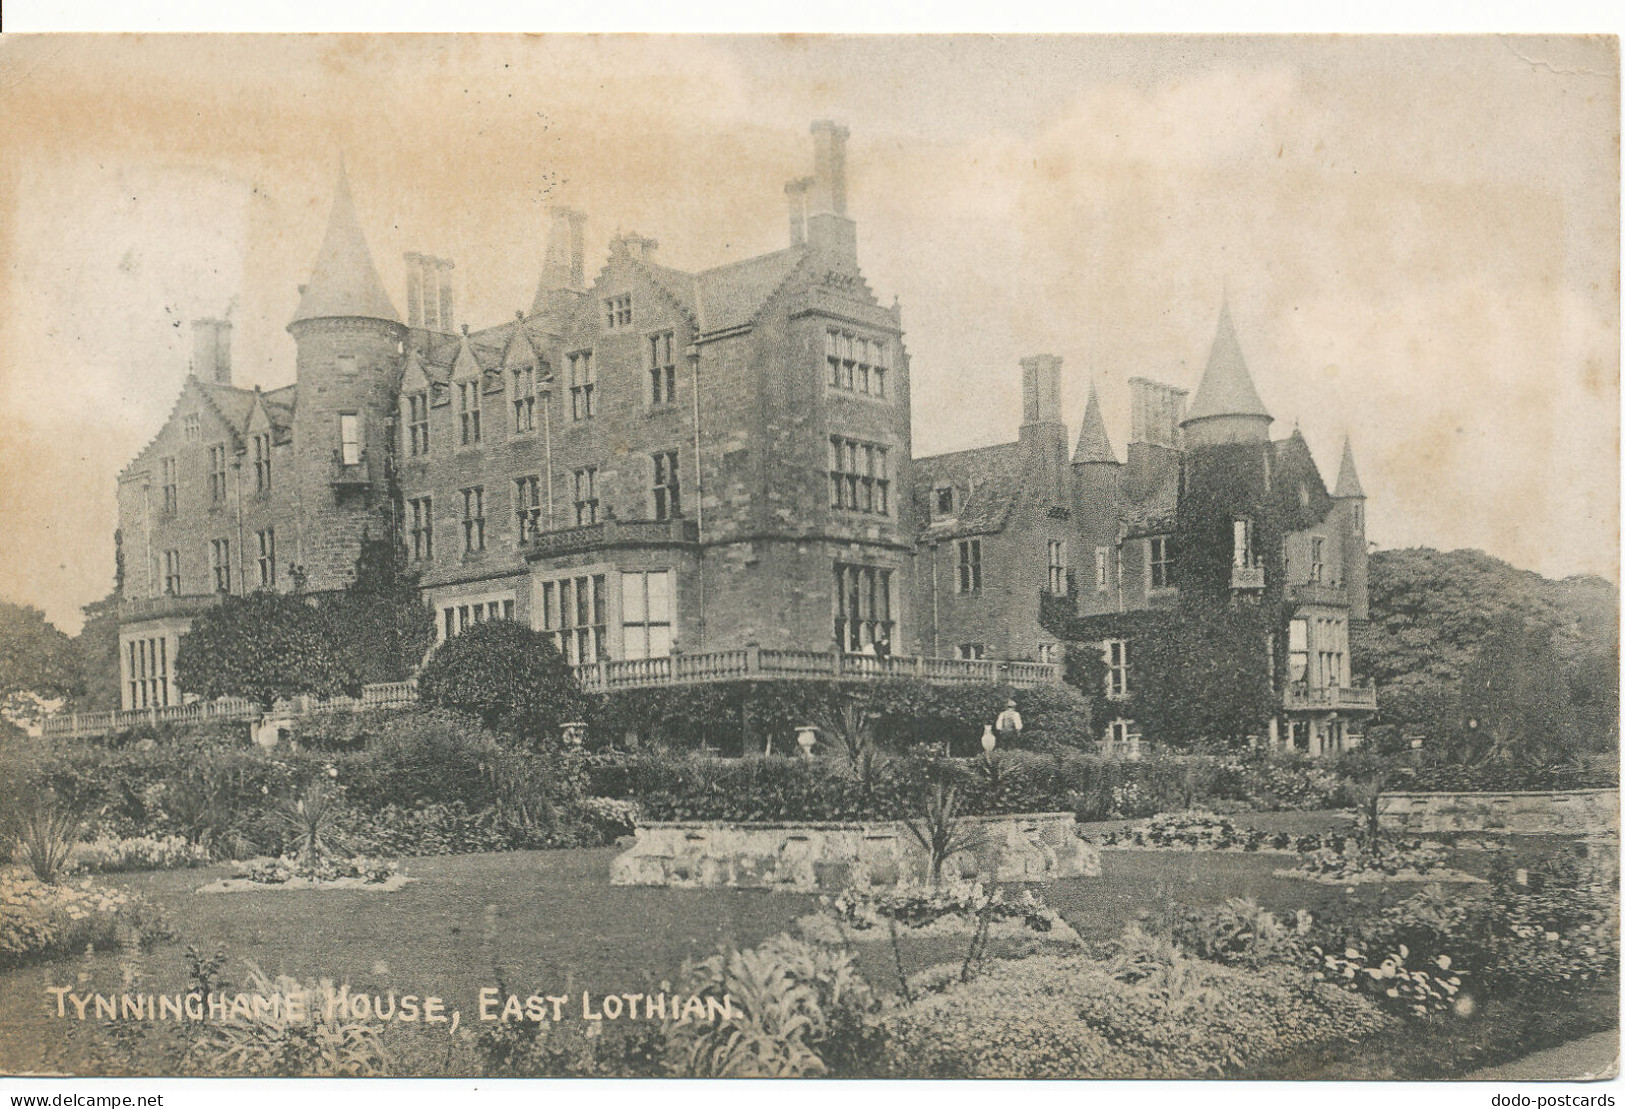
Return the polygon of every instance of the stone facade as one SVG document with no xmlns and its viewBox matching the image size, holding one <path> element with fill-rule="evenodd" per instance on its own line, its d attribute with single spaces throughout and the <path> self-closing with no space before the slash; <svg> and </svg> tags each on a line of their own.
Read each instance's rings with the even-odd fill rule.
<svg viewBox="0 0 1625 1109">
<path fill-rule="evenodd" d="M 1134 378 L 1132 431 L 1124 463 L 1113 450 L 1093 388 L 1070 462 L 1067 429 L 1060 419 L 1060 361 L 1046 354 L 1021 360 L 1025 417 L 1016 442 L 915 460 L 913 500 L 923 526 L 915 608 L 924 653 L 1056 662 L 1063 648 L 1040 620 L 1041 594 L 1065 599 L 1072 612 L 1103 632 L 1100 647 L 1114 671 L 1104 692 L 1120 712 L 1102 722 L 1101 741 L 1135 754 L 1141 749 L 1132 706 L 1135 615 L 1175 608 L 1184 596 L 1261 606 L 1269 613 L 1281 665 L 1274 669 L 1281 707 L 1264 740 L 1319 756 L 1357 745 L 1362 722 L 1376 707 L 1375 690 L 1356 683 L 1350 629 L 1367 618 L 1366 499 L 1346 443 L 1336 485 L 1328 489 L 1300 432 L 1272 441 L 1269 417 L 1252 383 L 1226 306 L 1196 398 L 1187 414 L 1185 389 Z"/>
<path fill-rule="evenodd" d="M 532 309 L 482 331 L 455 326 L 448 260 L 410 254 L 405 323 L 379 279 L 346 183 L 341 179 L 326 235 L 290 330 L 298 383 L 270 393 L 231 385 L 228 325 L 203 321 L 192 373 L 167 424 L 120 477 L 120 533 L 126 567 L 121 618 L 127 708 L 178 701 L 168 670 L 191 613 L 221 592 L 301 588 L 317 596 L 346 586 L 365 536 L 395 536 L 413 561 L 442 637 L 498 616 L 552 631 L 571 662 L 762 647 L 859 650 L 877 639 L 912 643 L 914 550 L 908 361 L 896 306 L 881 306 L 860 273 L 854 222 L 846 215 L 845 129 L 823 121 L 812 126 L 814 175 L 791 182 L 789 244 L 782 250 L 696 274 L 662 265 L 653 239 L 621 234 L 593 280 L 584 277 L 580 213 L 557 209 Z"/>
</svg>

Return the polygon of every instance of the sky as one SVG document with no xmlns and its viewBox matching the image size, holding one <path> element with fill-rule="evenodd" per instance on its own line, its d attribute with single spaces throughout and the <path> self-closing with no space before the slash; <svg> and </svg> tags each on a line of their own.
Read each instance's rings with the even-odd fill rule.
<svg viewBox="0 0 1625 1109">
<path fill-rule="evenodd" d="M 883 303 L 900 302 L 912 371 L 916 455 L 1013 440 L 1020 419 L 1019 358 L 1044 351 L 1063 357 L 1063 411 L 1075 434 L 1093 380 L 1120 457 L 1128 432 L 1129 378 L 1144 375 L 1194 390 L 1225 298 L 1277 438 L 1301 427 L 1330 484 L 1347 434 L 1368 496 L 1368 536 L 1380 547 L 1476 548 L 1553 577 L 1587 572 L 1619 581 L 1619 63 L 1613 39 L 1567 37 L 1132 37 L 52 36 L 0 38 L 0 599 L 38 605 L 66 631 L 112 586 L 116 474 L 163 425 L 188 370 L 190 319 L 231 313 L 235 383 L 273 388 L 293 381 L 294 346 L 285 329 L 321 241 L 341 154 L 384 282 L 404 310 L 404 251 L 453 258 L 459 322 L 490 327 L 529 305 L 541 264 L 550 204 L 586 211 L 589 277 L 617 230 L 654 236 L 663 263 L 697 270 L 785 245 L 784 181 L 810 172 L 810 121 L 830 117 L 849 127 L 848 194 L 864 273 Z"/>
</svg>

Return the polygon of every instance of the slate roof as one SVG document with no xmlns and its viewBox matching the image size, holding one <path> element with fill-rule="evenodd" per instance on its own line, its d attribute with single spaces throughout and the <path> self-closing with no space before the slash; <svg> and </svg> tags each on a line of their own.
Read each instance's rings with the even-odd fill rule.
<svg viewBox="0 0 1625 1109">
<path fill-rule="evenodd" d="M 1072 460 L 1073 464 L 1090 463 L 1118 463 L 1104 423 L 1096 388 L 1091 381 L 1087 406 L 1082 422 L 1076 449 Z"/>
<path fill-rule="evenodd" d="M 1185 415 L 1184 425 L 1205 418 L 1230 415 L 1260 416 L 1270 418 L 1252 380 L 1241 351 L 1226 301 L 1222 306 L 1215 336 L 1205 370 L 1193 402 Z"/>
<path fill-rule="evenodd" d="M 716 332 L 750 323 L 765 304 L 783 285 L 799 267 L 806 254 L 804 247 L 792 247 L 701 272 L 695 278 L 700 326 L 707 332 Z"/>
<path fill-rule="evenodd" d="M 1341 462 L 1333 496 L 1340 498 L 1366 497 L 1356 469 L 1350 440 L 1345 438 Z"/>
<path fill-rule="evenodd" d="M 304 288 L 298 308 L 290 324 L 312 319 L 340 317 L 374 318 L 400 323 L 400 318 L 380 279 L 357 214 L 346 174 L 341 170 L 328 226 L 310 278 Z"/>
<path fill-rule="evenodd" d="M 1179 494 L 1179 468 L 1175 465 L 1161 468 L 1138 497 L 1125 497 L 1122 507 L 1121 521 L 1128 535 L 1161 533 L 1171 530 L 1177 510 Z"/>
<path fill-rule="evenodd" d="M 962 536 L 997 532 L 1004 527 L 1020 486 L 1021 472 L 1018 443 L 1007 443 L 912 460 L 916 495 L 929 499 L 934 489 L 946 485 L 954 486 L 957 509 L 956 516 L 934 520 L 923 530 L 922 537 L 927 542 Z M 926 513 L 935 506 L 927 500 Z"/>
</svg>

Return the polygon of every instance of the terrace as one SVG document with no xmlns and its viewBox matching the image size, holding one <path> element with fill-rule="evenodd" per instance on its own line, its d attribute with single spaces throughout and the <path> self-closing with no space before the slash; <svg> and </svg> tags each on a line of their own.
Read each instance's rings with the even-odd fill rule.
<svg viewBox="0 0 1625 1109">
<path fill-rule="evenodd" d="M 872 681 L 912 679 L 938 684 L 999 683 L 1027 689 L 1060 682 L 1061 672 L 1058 664 L 989 660 L 972 660 L 780 650 L 750 646 L 733 650 L 634 660 L 607 660 L 574 667 L 581 688 L 590 693 L 740 680 L 813 680 Z M 258 706 L 242 699 L 225 698 L 217 701 L 130 710 L 59 714 L 44 721 L 43 735 L 72 738 L 103 735 L 141 725 L 206 720 L 252 721 L 264 714 Z M 365 711 L 409 705 L 418 699 L 414 681 L 364 686 L 359 697 L 306 698 L 277 702 L 270 715 L 291 717 L 320 713 Z"/>
</svg>

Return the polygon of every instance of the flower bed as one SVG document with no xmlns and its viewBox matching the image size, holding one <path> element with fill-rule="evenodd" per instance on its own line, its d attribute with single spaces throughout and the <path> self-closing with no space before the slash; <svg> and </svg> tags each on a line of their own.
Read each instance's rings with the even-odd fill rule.
<svg viewBox="0 0 1625 1109">
<path fill-rule="evenodd" d="M 275 858 L 259 858 L 240 865 L 232 876 L 199 888 L 199 893 L 223 893 L 270 889 L 308 890 L 313 889 L 367 889 L 381 892 L 395 890 L 413 880 L 401 872 L 396 862 L 356 856 L 346 859 L 337 859 L 325 856 L 309 859 L 298 859 L 283 856 Z"/>
<path fill-rule="evenodd" d="M 846 942 L 880 942 L 888 939 L 888 921 L 914 936 L 956 936 L 973 934 L 985 925 L 989 939 L 1046 939 L 1066 943 L 1079 943 L 1078 933 L 1029 889 L 1017 895 L 995 888 L 990 892 L 978 881 L 955 882 L 935 889 L 906 885 L 883 893 L 849 888 L 832 897 L 821 898 L 821 911 L 798 919 L 797 927 L 809 940 L 840 945 Z"/>
<path fill-rule="evenodd" d="M 174 936 L 160 910 L 135 894 L 106 888 L 87 878 L 59 884 L 42 883 L 20 867 L 0 871 L 0 968 L 121 944 L 143 946 Z"/>
<path fill-rule="evenodd" d="M 95 873 L 104 873 L 187 868 L 205 865 L 210 861 L 209 851 L 179 835 L 120 837 L 105 834 L 75 846 L 70 858 L 71 867 Z"/>
<path fill-rule="evenodd" d="M 1373 882 L 1406 881 L 1481 883 L 1483 879 L 1446 867 L 1444 851 L 1420 841 L 1384 842 L 1372 851 L 1350 839 L 1340 851 L 1329 847 L 1305 854 L 1297 867 L 1276 869 L 1273 873 L 1276 877 L 1303 879 L 1330 885 L 1355 885 Z"/>
<path fill-rule="evenodd" d="M 1313 1045 L 1369 1035 L 1388 1026 L 1389 1020 L 1368 1000 L 1282 967 L 1243 971 L 1166 952 L 1147 961 L 1127 960 L 1115 965 L 1078 955 L 1037 955 L 989 964 L 975 980 L 953 983 L 884 1018 L 891 1073 L 901 1077 L 1072 1078 L 1185 1078 L 1222 1075 Z"/>
<path fill-rule="evenodd" d="M 1293 854 L 1330 848 L 1340 852 L 1354 837 L 1339 833 L 1308 833 L 1297 835 L 1282 831 L 1274 832 L 1239 828 L 1227 817 L 1203 810 L 1160 814 L 1126 829 L 1110 831 L 1086 838 L 1098 846 L 1118 850 L 1160 850 L 1225 851 Z"/>
</svg>

